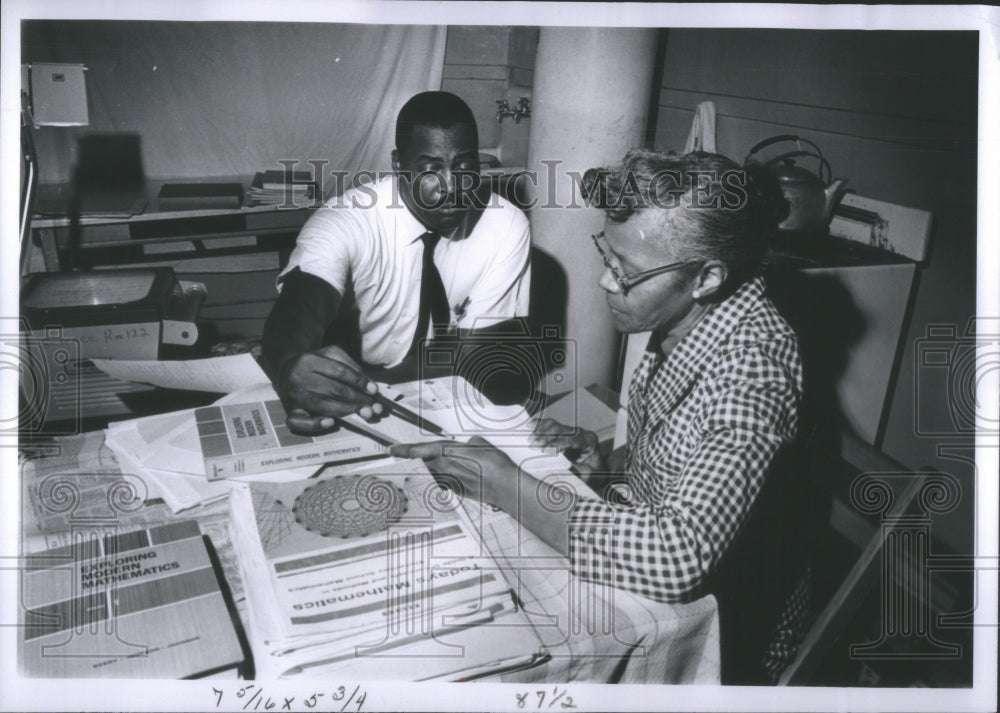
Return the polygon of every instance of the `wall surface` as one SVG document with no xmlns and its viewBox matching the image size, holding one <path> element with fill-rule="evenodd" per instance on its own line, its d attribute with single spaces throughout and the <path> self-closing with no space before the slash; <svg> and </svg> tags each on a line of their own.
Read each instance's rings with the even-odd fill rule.
<svg viewBox="0 0 1000 713">
<path fill-rule="evenodd" d="M 519 123 L 508 117 L 501 123 L 496 119 L 497 101 L 506 99 L 513 109 L 519 96 L 530 96 L 534 78 L 535 56 L 539 33 L 538 28 L 497 26 L 449 26 L 441 88 L 461 96 L 470 106 L 477 119 L 480 137 L 480 146 L 487 151 L 502 147 L 501 161 L 507 166 L 523 168 L 526 156 L 530 119 L 522 119 Z"/>
<path fill-rule="evenodd" d="M 773 30 L 675 30 L 667 31 L 662 87 L 657 108 L 655 142 L 661 148 L 682 150 L 698 103 L 711 98 L 717 106 L 718 151 L 741 162 L 755 142 L 776 134 L 798 134 L 819 144 L 837 175 L 849 178 L 849 186 L 862 195 L 933 212 L 934 224 L 929 262 L 919 270 L 917 291 L 881 446 L 886 452 L 910 467 L 932 466 L 959 476 L 963 482 L 963 500 L 951 518 L 942 519 L 941 535 L 963 551 L 970 551 L 974 488 L 969 439 L 959 434 L 929 436 L 921 424 L 950 412 L 955 402 L 943 380 L 916 365 L 920 342 L 931 325 L 948 325 L 961 335 L 975 312 L 976 250 L 977 94 L 978 42 L 975 33 L 931 32 L 856 32 Z"/>
<path fill-rule="evenodd" d="M 323 161 L 328 171 L 389 170 L 396 112 L 411 94 L 440 86 L 446 28 L 430 26 L 354 25 L 327 23 L 93 21 L 29 21 L 22 28 L 22 62 L 77 62 L 86 65 L 91 125 L 69 129 L 42 127 L 35 132 L 42 182 L 69 181 L 76 161 L 76 137 L 92 134 L 137 134 L 141 140 L 145 175 L 152 178 L 201 178 L 223 176 L 252 176 L 255 171 L 281 167 L 278 160 Z"/>
</svg>

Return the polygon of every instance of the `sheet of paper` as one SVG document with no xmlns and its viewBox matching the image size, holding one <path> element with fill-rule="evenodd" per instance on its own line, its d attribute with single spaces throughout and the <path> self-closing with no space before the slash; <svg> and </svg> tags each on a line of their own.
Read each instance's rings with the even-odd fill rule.
<svg viewBox="0 0 1000 713">
<path fill-rule="evenodd" d="M 202 463 L 200 457 L 196 459 L 187 458 L 185 453 L 176 453 L 163 459 L 157 457 L 158 449 L 151 446 L 168 430 L 189 417 L 187 411 L 112 424 L 106 432 L 106 444 L 112 449 L 124 470 L 138 474 L 157 484 L 164 500 L 174 513 L 227 495 L 229 488 L 225 483 L 211 483 L 202 475 L 185 475 L 182 470 Z"/>
<path fill-rule="evenodd" d="M 543 412 L 544 417 L 551 418 L 565 425 L 596 433 L 601 440 L 611 437 L 614 432 L 617 413 L 584 388 L 580 388 L 555 402 L 546 406 Z"/>
<path fill-rule="evenodd" d="M 257 384 L 269 382 L 267 377 L 250 353 L 185 361 L 151 361 L 92 359 L 94 365 L 110 376 L 127 381 L 148 383 L 159 387 L 223 393 L 227 394 Z"/>
<path fill-rule="evenodd" d="M 205 471 L 193 419 L 192 410 L 177 412 L 110 424 L 108 430 L 108 443 L 122 458 L 120 451 L 144 466 L 150 468 L 204 476 Z M 190 436 L 186 441 L 183 436 L 189 432 Z"/>
</svg>

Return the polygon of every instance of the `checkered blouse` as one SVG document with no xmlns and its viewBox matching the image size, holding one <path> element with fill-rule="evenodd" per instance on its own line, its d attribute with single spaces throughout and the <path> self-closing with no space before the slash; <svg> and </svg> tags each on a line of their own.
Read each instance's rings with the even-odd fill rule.
<svg viewBox="0 0 1000 713">
<path fill-rule="evenodd" d="M 666 357 L 652 344 L 637 368 L 630 387 L 626 481 L 603 499 L 577 502 L 570 518 L 570 558 L 575 572 L 584 579 L 607 582 L 658 601 L 689 601 L 703 594 L 702 585 L 741 528 L 779 447 L 794 439 L 802 390 L 802 369 L 796 336 L 765 296 L 761 278 L 750 281 L 712 311 Z"/>
</svg>

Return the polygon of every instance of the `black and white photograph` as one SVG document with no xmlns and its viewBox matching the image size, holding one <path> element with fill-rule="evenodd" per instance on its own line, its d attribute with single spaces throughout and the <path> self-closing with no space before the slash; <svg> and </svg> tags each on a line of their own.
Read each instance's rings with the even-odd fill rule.
<svg viewBox="0 0 1000 713">
<path fill-rule="evenodd" d="M 341 1 L 125 3 L 5 2 L 2 12 L 2 171 L 0 329 L 0 638 L 0 710 L 351 711 L 996 710 L 1000 347 L 1000 10 L 994 6 Z"/>
</svg>

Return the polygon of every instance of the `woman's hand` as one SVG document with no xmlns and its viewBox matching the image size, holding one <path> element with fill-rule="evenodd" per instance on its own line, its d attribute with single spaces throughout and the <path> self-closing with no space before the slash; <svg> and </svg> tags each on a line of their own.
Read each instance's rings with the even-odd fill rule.
<svg viewBox="0 0 1000 713">
<path fill-rule="evenodd" d="M 575 468 L 582 477 L 597 471 L 602 471 L 607 469 L 598 448 L 599 440 L 595 433 L 580 429 L 576 429 L 549 418 L 538 419 L 533 436 L 534 442 L 544 448 L 550 448 L 561 453 L 574 464 Z"/>
<path fill-rule="evenodd" d="M 390 448 L 390 454 L 396 457 L 423 459 L 440 484 L 453 490 L 463 497 L 470 497 L 496 506 L 508 512 L 513 512 L 516 504 L 519 469 L 505 454 L 480 437 L 474 437 L 466 444 L 449 441 L 395 445 Z"/>
<path fill-rule="evenodd" d="M 523 471 L 502 452 L 480 437 L 474 437 L 466 444 L 444 441 L 416 444 L 402 444 L 391 446 L 390 453 L 394 456 L 406 458 L 423 458 L 441 486 L 460 492 L 461 496 L 475 498 L 499 508 L 518 520 L 523 525 L 565 557 L 568 552 L 568 519 L 575 497 L 567 497 L 562 486 L 547 484 Z"/>
</svg>

